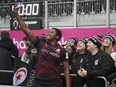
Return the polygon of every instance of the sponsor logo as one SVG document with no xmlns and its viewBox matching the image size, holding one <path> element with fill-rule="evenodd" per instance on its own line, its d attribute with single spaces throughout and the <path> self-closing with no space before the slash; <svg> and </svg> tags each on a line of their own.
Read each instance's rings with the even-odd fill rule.
<svg viewBox="0 0 116 87">
<path fill-rule="evenodd" d="M 100 60 L 95 60 L 95 65 L 98 65 L 99 61 Z"/>
<path fill-rule="evenodd" d="M 15 85 L 16 86 L 21 84 L 22 83 L 23 83 L 27 76 L 27 69 L 25 68 L 19 68 L 15 73 L 13 79 L 13 85 Z"/>
</svg>

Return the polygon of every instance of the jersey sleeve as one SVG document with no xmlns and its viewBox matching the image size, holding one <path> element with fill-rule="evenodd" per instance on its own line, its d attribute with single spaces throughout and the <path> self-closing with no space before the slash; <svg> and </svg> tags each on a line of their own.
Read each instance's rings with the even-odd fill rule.
<svg viewBox="0 0 116 87">
<path fill-rule="evenodd" d="M 46 38 L 41 38 L 37 36 L 36 35 L 36 40 L 34 45 L 37 49 L 40 45 L 41 47 L 46 40 L 44 39 Z"/>
<path fill-rule="evenodd" d="M 38 36 L 36 36 L 36 40 L 34 46 L 37 48 L 40 40 Z"/>
</svg>

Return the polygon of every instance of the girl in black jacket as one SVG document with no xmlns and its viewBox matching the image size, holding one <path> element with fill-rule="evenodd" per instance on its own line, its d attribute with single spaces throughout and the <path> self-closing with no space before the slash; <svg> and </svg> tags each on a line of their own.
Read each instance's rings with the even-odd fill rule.
<svg viewBox="0 0 116 87">
<path fill-rule="evenodd" d="M 90 87 L 104 87 L 104 83 L 103 82 L 98 80 L 96 82 L 94 78 L 96 78 L 98 76 L 102 76 L 107 77 L 107 75 L 109 75 L 113 69 L 114 67 L 114 61 L 109 54 L 106 53 L 100 50 L 101 46 L 101 44 L 98 38 L 97 37 L 93 37 L 89 39 L 87 45 L 87 50 L 90 51 L 90 55 L 88 57 L 86 64 L 86 68 L 80 68 L 78 71 L 78 75 L 81 77 L 87 77 L 87 86 Z"/>
<path fill-rule="evenodd" d="M 71 66 L 72 68 L 72 72 L 73 74 L 77 74 L 77 71 L 81 68 L 79 67 L 83 67 L 84 69 L 85 65 L 84 67 L 88 53 L 87 51 L 87 47 L 86 43 L 87 45 L 87 40 L 86 39 L 82 39 L 80 40 L 79 41 L 76 48 L 77 52 L 75 56 L 73 57 Z M 72 87 L 83 87 L 84 83 L 85 85 L 86 79 L 87 78 L 83 78 L 78 75 L 76 77 L 72 77 Z"/>
</svg>

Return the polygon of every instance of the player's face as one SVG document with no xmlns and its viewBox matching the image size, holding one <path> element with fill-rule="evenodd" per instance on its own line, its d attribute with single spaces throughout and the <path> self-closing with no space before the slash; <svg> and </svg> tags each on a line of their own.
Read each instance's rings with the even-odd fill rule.
<svg viewBox="0 0 116 87">
<path fill-rule="evenodd" d="M 53 29 L 52 29 L 48 32 L 47 39 L 50 41 L 57 40 L 58 37 L 56 31 Z"/>
</svg>

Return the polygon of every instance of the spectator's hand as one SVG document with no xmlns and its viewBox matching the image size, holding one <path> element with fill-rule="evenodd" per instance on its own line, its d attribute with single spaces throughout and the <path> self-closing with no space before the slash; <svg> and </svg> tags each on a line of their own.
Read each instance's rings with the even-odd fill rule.
<svg viewBox="0 0 116 87">
<path fill-rule="evenodd" d="M 108 87 L 112 87 L 110 86 L 110 82 L 106 83 L 108 84 Z"/>
<path fill-rule="evenodd" d="M 80 68 L 77 73 L 78 73 L 78 75 L 82 77 L 86 77 L 87 76 L 87 72 L 84 68 Z"/>
<path fill-rule="evenodd" d="M 85 83 L 83 87 L 88 87 Z"/>
</svg>

